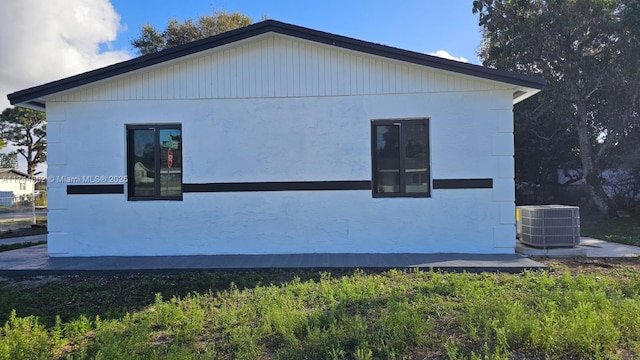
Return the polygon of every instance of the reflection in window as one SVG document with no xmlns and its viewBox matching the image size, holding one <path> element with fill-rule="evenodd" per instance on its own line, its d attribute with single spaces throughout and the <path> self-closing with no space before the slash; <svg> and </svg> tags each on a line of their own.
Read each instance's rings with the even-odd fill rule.
<svg viewBox="0 0 640 360">
<path fill-rule="evenodd" d="M 377 188 L 378 192 L 393 193 L 399 192 L 400 186 L 400 168 L 399 127 L 392 126 L 375 126 L 377 143 L 376 150 L 377 159 L 376 163 L 377 183 Z"/>
<path fill-rule="evenodd" d="M 148 200 L 159 199 L 182 200 L 182 149 L 181 126 L 174 124 L 170 125 L 131 125 L 127 126 L 128 136 L 128 168 L 129 182 L 128 187 L 130 200 Z"/>
<path fill-rule="evenodd" d="M 405 148 L 404 155 L 404 169 L 407 181 L 405 187 L 407 193 L 428 193 L 429 189 L 428 158 L 428 127 L 426 122 L 415 123 L 409 122 L 405 122 L 400 125 L 404 129 L 403 133 L 405 137 L 403 143 Z"/>
<path fill-rule="evenodd" d="M 417 120 L 372 120 L 372 139 L 373 193 L 374 197 L 406 196 L 413 197 L 422 197 L 429 196 L 430 189 L 428 131 L 428 119 L 421 119 Z"/>
</svg>

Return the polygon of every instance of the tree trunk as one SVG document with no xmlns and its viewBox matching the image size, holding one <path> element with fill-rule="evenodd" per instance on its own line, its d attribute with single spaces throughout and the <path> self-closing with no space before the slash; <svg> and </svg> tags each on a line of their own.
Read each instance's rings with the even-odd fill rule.
<svg viewBox="0 0 640 360">
<path fill-rule="evenodd" d="M 35 175 L 37 167 L 37 163 L 33 162 L 32 162 L 28 164 L 28 174 L 31 178 L 35 177 Z"/>
<path fill-rule="evenodd" d="M 588 115 L 585 102 L 574 90 L 574 101 L 577 112 L 575 120 L 579 143 L 579 151 L 585 185 L 589 195 L 590 202 L 601 215 L 608 215 L 610 211 L 609 200 L 602 186 L 599 173 L 596 168 L 591 143 L 591 138 L 590 129 L 587 124 Z"/>
<path fill-rule="evenodd" d="M 34 150 L 32 145 L 27 147 L 27 151 L 18 151 L 18 153 L 22 155 L 25 159 L 27 163 L 27 172 L 28 176 L 34 178 L 38 163 L 34 161 Z"/>
</svg>

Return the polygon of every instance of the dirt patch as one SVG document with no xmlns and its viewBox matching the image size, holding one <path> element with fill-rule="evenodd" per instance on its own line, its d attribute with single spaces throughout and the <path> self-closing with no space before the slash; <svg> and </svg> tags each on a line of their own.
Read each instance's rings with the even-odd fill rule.
<svg viewBox="0 0 640 360">
<path fill-rule="evenodd" d="M 31 288 L 38 287 L 45 284 L 62 280 L 64 277 L 48 275 L 46 276 L 20 277 L 0 277 L 0 284 L 1 284 L 8 288 Z"/>
<path fill-rule="evenodd" d="M 614 258 L 595 258 L 577 257 L 561 258 L 539 257 L 530 257 L 534 260 L 548 265 L 552 271 L 565 268 L 568 268 L 572 274 L 581 273 L 601 273 L 605 272 L 609 274 L 614 274 L 618 270 L 624 272 L 631 271 L 640 272 L 640 257 Z"/>
</svg>

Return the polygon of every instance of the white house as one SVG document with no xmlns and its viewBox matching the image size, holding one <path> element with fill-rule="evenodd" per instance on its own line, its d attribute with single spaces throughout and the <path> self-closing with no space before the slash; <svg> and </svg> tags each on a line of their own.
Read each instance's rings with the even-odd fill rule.
<svg viewBox="0 0 640 360">
<path fill-rule="evenodd" d="M 244 28 L 7 95 L 13 105 L 46 110 L 48 125 L 48 200 L 49 252 L 51 256 L 90 256 L 303 253 L 514 253 L 515 240 L 513 105 L 537 93 L 545 85 L 543 80 L 376 44 L 266 19 Z"/>
<path fill-rule="evenodd" d="M 15 169 L 9 168 L 0 168 L 0 206 L 13 206 L 15 202 L 30 197 L 34 197 L 35 180 L 24 173 Z"/>
</svg>

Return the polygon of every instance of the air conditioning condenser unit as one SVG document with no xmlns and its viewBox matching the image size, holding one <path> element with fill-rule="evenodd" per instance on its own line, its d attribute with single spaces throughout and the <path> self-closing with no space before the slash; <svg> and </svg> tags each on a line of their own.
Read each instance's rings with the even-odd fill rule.
<svg viewBox="0 0 640 360">
<path fill-rule="evenodd" d="M 573 247 L 579 244 L 580 240 L 580 226 L 579 207 L 575 206 L 557 205 L 527 205 L 527 206 L 517 206 L 517 229 L 522 243 L 530 246 L 544 248 Z"/>
</svg>

